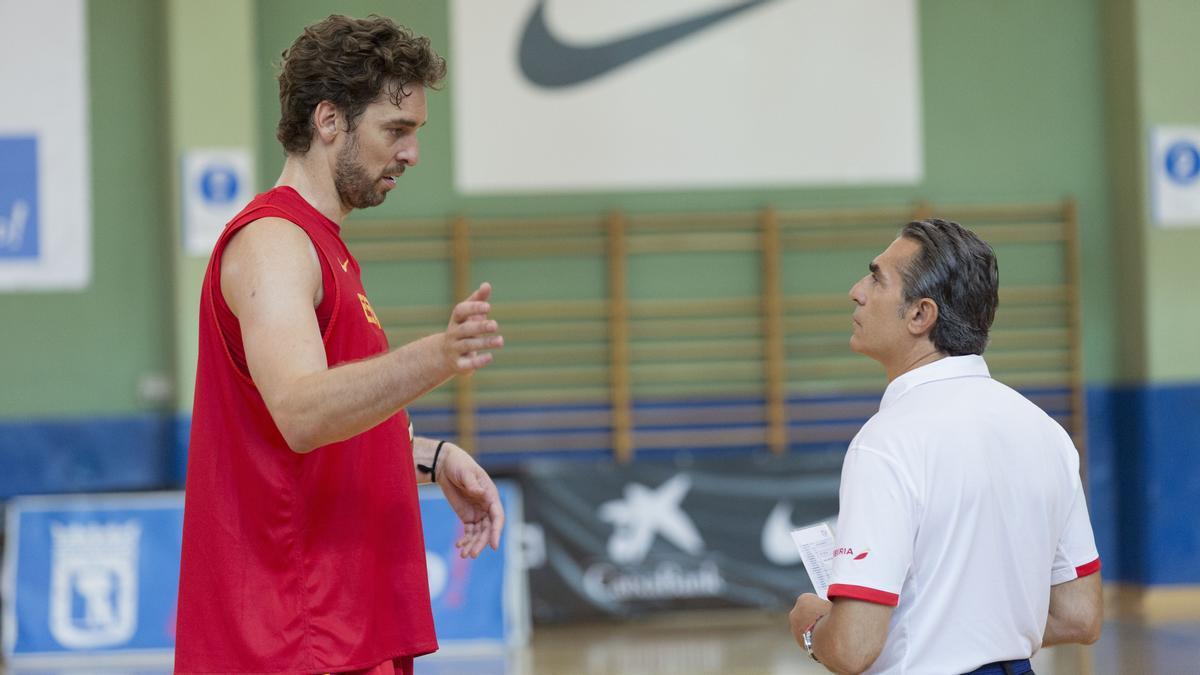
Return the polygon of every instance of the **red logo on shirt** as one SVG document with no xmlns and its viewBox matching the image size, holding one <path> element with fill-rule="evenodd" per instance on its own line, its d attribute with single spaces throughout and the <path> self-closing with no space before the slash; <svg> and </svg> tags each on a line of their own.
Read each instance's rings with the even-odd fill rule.
<svg viewBox="0 0 1200 675">
<path fill-rule="evenodd" d="M 834 549 L 832 555 L 835 558 L 843 556 L 851 557 L 854 560 L 861 560 L 865 558 L 869 555 L 869 549 L 863 550 L 859 553 L 856 554 L 852 547 L 840 547 Z"/>
</svg>

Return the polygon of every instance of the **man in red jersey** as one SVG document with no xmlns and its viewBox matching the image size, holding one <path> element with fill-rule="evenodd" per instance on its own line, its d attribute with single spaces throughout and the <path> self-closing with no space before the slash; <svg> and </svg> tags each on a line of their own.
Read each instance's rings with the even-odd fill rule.
<svg viewBox="0 0 1200 675">
<path fill-rule="evenodd" d="M 488 283 L 454 307 L 446 330 L 392 350 L 362 286 L 359 266 L 339 236 L 341 222 L 354 209 L 379 205 L 406 168 L 418 162 L 417 130 L 426 122 L 426 92 L 443 78 L 446 66 L 427 40 L 384 18 L 354 19 L 334 15 L 307 28 L 284 54 L 279 80 L 282 114 L 277 134 L 288 155 L 276 188 L 257 196 L 226 228 L 214 248 L 202 290 L 198 368 L 189 458 L 177 627 L 176 673 L 411 673 L 413 657 L 436 650 L 416 486 L 418 481 L 435 480 L 463 522 L 460 553 L 475 558 L 485 546 L 498 547 L 504 516 L 495 485 L 468 453 L 451 443 L 413 437 L 405 406 L 450 378 L 485 366 L 504 342 L 490 314 Z"/>
</svg>

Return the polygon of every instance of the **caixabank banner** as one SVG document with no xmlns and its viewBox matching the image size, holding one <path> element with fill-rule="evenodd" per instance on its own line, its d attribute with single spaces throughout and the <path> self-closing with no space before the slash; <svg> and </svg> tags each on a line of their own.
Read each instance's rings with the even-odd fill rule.
<svg viewBox="0 0 1200 675">
<path fill-rule="evenodd" d="M 687 461 L 639 461 L 625 466 L 612 463 L 552 462 L 529 464 L 522 475 L 528 548 L 526 552 L 533 616 L 539 622 L 599 616 L 631 616 L 653 611 L 729 607 L 789 608 L 798 594 L 813 591 L 789 531 L 811 523 L 836 520 L 842 453 L 806 453 L 783 457 L 748 457 Z"/>
<path fill-rule="evenodd" d="M 155 666 L 170 667 L 173 657 L 183 515 L 183 492 L 19 497 L 8 502 L 3 588 L 4 655 L 9 666 L 67 668 L 83 665 L 124 667 Z M 501 649 L 527 641 L 529 620 L 528 599 L 518 541 L 508 533 L 521 529 L 521 498 L 516 484 L 498 483 L 509 524 L 499 553 L 487 549 L 476 561 L 459 559 L 453 544 L 463 527 L 437 487 L 422 487 L 420 498 L 435 624 L 443 651 L 453 652 L 460 647 Z"/>
</svg>

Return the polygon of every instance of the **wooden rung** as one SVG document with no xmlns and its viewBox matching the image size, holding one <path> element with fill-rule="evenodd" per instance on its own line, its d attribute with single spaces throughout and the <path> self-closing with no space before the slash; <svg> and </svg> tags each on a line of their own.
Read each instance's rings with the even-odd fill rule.
<svg viewBox="0 0 1200 675">
<path fill-rule="evenodd" d="M 1071 380 L 1068 372 L 999 372 L 995 373 L 996 379 L 1013 388 L 1054 387 L 1066 388 L 1070 386 Z"/>
<path fill-rule="evenodd" d="M 472 242 L 472 253 L 475 258 L 498 258 L 517 257 L 521 258 L 554 255 L 562 256 L 585 255 L 603 256 L 604 252 L 604 239 L 600 237 L 569 237 L 561 236 L 549 239 L 545 238 L 525 241 L 498 240 L 481 243 Z"/>
<path fill-rule="evenodd" d="M 852 311 L 848 306 L 843 314 L 823 315 L 813 315 L 785 318 L 783 322 L 786 333 L 800 333 L 845 331 L 848 340 L 853 324 Z"/>
<path fill-rule="evenodd" d="M 517 342 L 535 342 L 540 341 L 558 344 L 563 340 L 590 341 L 607 340 L 609 331 L 604 321 L 573 321 L 567 322 L 540 324 L 502 323 L 501 330 L 508 345 Z"/>
<path fill-rule="evenodd" d="M 848 292 L 829 294 L 812 294 L 800 296 L 788 296 L 783 298 L 783 304 L 786 312 L 790 314 L 802 312 L 832 310 L 837 311 L 852 311 L 853 304 L 849 297 Z"/>
<path fill-rule="evenodd" d="M 937 212 L 970 228 L 992 221 L 1035 219 L 1044 219 L 1063 220 L 1065 213 L 1063 202 L 1052 203 L 1008 205 L 962 205 L 954 206 L 948 205 L 937 208 Z"/>
<path fill-rule="evenodd" d="M 1067 301 L 1070 296 L 1068 288 L 1062 285 L 1036 286 L 1015 286 L 1007 287 L 1002 285 L 999 291 L 999 298 L 1001 306 L 1008 304 L 1047 304 Z"/>
<path fill-rule="evenodd" d="M 523 320 L 535 320 L 558 321 L 566 319 L 604 319 L 608 310 L 608 302 L 602 299 L 581 300 L 546 300 L 515 302 L 497 301 L 493 308 L 492 317 L 500 321 Z"/>
<path fill-rule="evenodd" d="M 1067 328 L 1001 328 L 991 330 L 989 338 L 989 350 L 1023 347 L 1070 347 L 1070 334 Z"/>
<path fill-rule="evenodd" d="M 524 429 L 544 431 L 549 430 L 557 430 L 570 431 L 578 429 L 591 429 L 607 427 L 611 424 L 611 415 L 608 409 L 588 410 L 556 410 L 508 412 L 502 414 L 481 412 L 478 416 L 478 428 L 480 432 L 517 431 Z"/>
<path fill-rule="evenodd" d="M 778 216 L 780 225 L 784 227 L 811 225 L 825 226 L 830 225 L 894 224 L 896 231 L 912 217 L 913 209 L 905 207 L 882 207 L 876 208 L 841 209 L 818 209 L 802 211 L 779 211 Z"/>
<path fill-rule="evenodd" d="M 1007 306 L 1002 304 L 998 307 L 994 323 L 994 329 L 1022 326 L 1051 327 L 1066 326 L 1069 317 L 1067 307 L 1059 305 L 1039 306 Z"/>
<path fill-rule="evenodd" d="M 1024 223 L 1020 224 L 996 224 L 982 225 L 972 228 L 981 238 L 993 245 L 1003 243 L 1050 242 L 1062 241 L 1065 237 L 1065 230 L 1061 223 Z"/>
<path fill-rule="evenodd" d="M 758 212 L 704 212 L 688 214 L 641 214 L 628 216 L 628 225 L 630 234 L 654 230 L 676 230 L 681 229 L 689 231 L 719 229 L 732 229 L 755 228 L 760 216 Z"/>
<path fill-rule="evenodd" d="M 422 306 L 396 307 L 386 306 L 375 308 L 376 315 L 383 324 L 398 324 L 405 325 L 434 323 L 439 324 L 444 324 L 448 322 L 451 311 L 450 306 L 442 306 L 424 305 Z"/>
<path fill-rule="evenodd" d="M 831 248 L 835 249 L 846 248 L 859 248 L 884 249 L 895 237 L 895 232 L 880 230 L 876 231 L 843 231 L 831 233 L 815 232 L 785 232 L 781 234 L 780 241 L 785 249 L 797 249 L 808 251 L 816 249 Z"/>
<path fill-rule="evenodd" d="M 436 328 L 425 331 L 417 329 L 411 326 L 406 326 L 399 328 L 395 328 L 385 323 L 384 328 L 389 345 L 393 347 L 404 345 L 422 338 L 434 332 Z"/>
<path fill-rule="evenodd" d="M 849 332 L 844 330 L 841 334 L 788 336 L 785 340 L 785 350 L 788 355 L 803 357 L 812 356 L 823 356 L 831 354 L 837 355 L 849 352 Z"/>
<path fill-rule="evenodd" d="M 790 419 L 801 422 L 816 422 L 827 420 L 866 419 L 879 410 L 879 401 L 876 397 L 871 399 L 822 402 L 808 402 L 790 403 L 788 407 Z"/>
<path fill-rule="evenodd" d="M 762 381 L 762 365 L 760 360 L 739 362 L 673 363 L 650 363 L 638 364 L 633 373 L 633 381 L 637 383 L 647 381 L 700 382 L 726 382 L 730 381 L 753 382 Z"/>
<path fill-rule="evenodd" d="M 636 364 L 648 361 L 664 361 L 726 359 L 738 359 L 742 358 L 759 359 L 763 358 L 763 348 L 761 342 L 745 340 L 719 340 L 685 341 L 672 340 L 662 343 L 633 342 L 632 347 L 632 357 Z"/>
<path fill-rule="evenodd" d="M 633 388 L 635 394 L 639 397 L 660 397 L 687 398 L 705 395 L 719 396 L 724 398 L 740 396 L 760 396 L 762 392 L 762 383 L 746 382 L 705 383 L 664 381 L 638 381 Z"/>
<path fill-rule="evenodd" d="M 636 426 L 680 426 L 694 424 L 712 425 L 717 424 L 760 424 L 766 421 L 764 408 L 760 405 L 743 405 L 739 406 L 713 406 L 641 409 L 634 411 L 633 419 Z"/>
<path fill-rule="evenodd" d="M 347 242 L 385 237 L 401 239 L 414 238 L 445 238 L 449 236 L 450 227 L 447 221 L 440 219 L 425 219 L 383 220 L 367 219 L 363 220 L 351 219 L 342 227 L 342 234 Z"/>
<path fill-rule="evenodd" d="M 508 366 L 570 365 L 607 366 L 608 348 L 605 344 L 536 345 L 522 345 L 518 344 L 508 346 L 496 353 L 496 362 Z"/>
<path fill-rule="evenodd" d="M 635 429 L 633 434 L 635 446 L 642 449 L 681 447 L 718 447 L 763 445 L 766 441 L 765 428 L 752 428 L 712 429 L 680 430 L 649 430 Z"/>
<path fill-rule="evenodd" d="M 451 254 L 451 245 L 449 241 L 407 241 L 405 242 L 372 242 L 356 243 L 350 247 L 352 252 L 357 259 L 364 262 L 369 261 L 394 260 L 399 261 L 409 260 L 448 259 Z"/>
<path fill-rule="evenodd" d="M 1071 392 L 1066 390 L 1060 391 L 1051 390 L 1044 392 L 1022 392 L 1027 398 L 1044 409 L 1068 408 L 1072 403 L 1071 396 Z"/>
<path fill-rule="evenodd" d="M 596 386 L 606 384 L 609 380 L 608 368 L 603 366 L 564 366 L 555 368 L 514 368 L 492 367 L 476 372 L 473 377 L 480 388 L 485 386 L 500 388 L 520 387 L 573 386 Z"/>
<path fill-rule="evenodd" d="M 789 379 L 794 380 L 834 379 L 850 375 L 868 376 L 881 372 L 881 366 L 873 360 L 852 353 L 848 356 L 840 358 L 806 359 L 796 359 L 789 356 L 787 370 Z"/>
<path fill-rule="evenodd" d="M 634 300 L 630 302 L 630 318 L 708 317 L 724 315 L 753 316 L 760 310 L 761 302 L 759 298 L 749 298 L 650 299 Z"/>
<path fill-rule="evenodd" d="M 611 436 L 607 431 L 565 432 L 554 434 L 533 434 L 495 435 L 482 437 L 479 442 L 479 451 L 483 454 L 503 452 L 514 453 L 533 453 L 551 451 L 575 451 L 605 449 L 611 448 Z"/>
<path fill-rule="evenodd" d="M 996 351 L 988 350 L 985 355 L 986 360 L 990 367 L 998 372 L 1002 372 L 1008 369 L 1031 370 L 1066 370 L 1070 363 L 1070 352 L 1066 349 L 1053 349 L 1051 350 L 1030 350 Z"/>
<path fill-rule="evenodd" d="M 754 233 L 696 233 L 694 234 L 631 234 L 628 238 L 628 250 L 630 254 L 653 253 L 710 252 L 754 251 L 759 249 L 759 237 Z"/>
<path fill-rule="evenodd" d="M 482 218 L 472 219 L 470 223 L 473 236 L 484 237 L 510 235 L 523 236 L 533 232 L 561 235 L 592 231 L 600 233 L 604 230 L 604 219 L 594 216 L 565 216 L 549 218 L 540 216 L 527 218 Z"/>
<path fill-rule="evenodd" d="M 541 387 L 525 389 L 483 388 L 478 389 L 475 394 L 476 402 L 498 405 L 530 405 L 591 404 L 595 403 L 608 405 L 609 387 L 591 386 L 593 387 Z"/>
<path fill-rule="evenodd" d="M 801 444 L 850 441 L 858 432 L 861 427 L 860 424 L 834 424 L 824 425 L 809 425 L 790 428 L 788 434 L 790 443 Z"/>
<path fill-rule="evenodd" d="M 656 320 L 642 319 L 631 323 L 630 333 L 633 338 L 645 338 L 678 336 L 699 337 L 750 337 L 759 335 L 761 327 L 744 319 L 712 318 L 714 319 L 660 319 Z"/>
</svg>

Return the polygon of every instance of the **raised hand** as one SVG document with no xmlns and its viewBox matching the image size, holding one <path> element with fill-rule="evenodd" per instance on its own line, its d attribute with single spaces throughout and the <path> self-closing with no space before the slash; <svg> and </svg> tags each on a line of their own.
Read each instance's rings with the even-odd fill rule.
<svg viewBox="0 0 1200 675">
<path fill-rule="evenodd" d="M 442 351 L 447 363 L 455 374 L 468 374 L 490 363 L 494 359 L 490 350 L 503 348 L 503 337 L 498 333 L 499 327 L 497 322 L 488 318 L 491 307 L 489 301 L 492 289 L 491 285 L 485 282 L 468 297 L 454 307 L 448 326 L 443 336 Z"/>
</svg>

